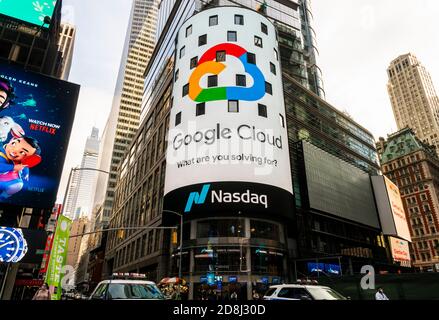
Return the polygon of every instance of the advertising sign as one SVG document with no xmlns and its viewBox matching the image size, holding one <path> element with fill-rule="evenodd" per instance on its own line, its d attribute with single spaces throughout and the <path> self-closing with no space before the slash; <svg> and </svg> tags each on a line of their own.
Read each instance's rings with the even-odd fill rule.
<svg viewBox="0 0 439 320">
<path fill-rule="evenodd" d="M 6 227 L 0 227 L 0 263 L 17 263 L 21 261 L 25 256 L 28 250 L 28 245 L 26 240 L 21 229 L 12 228 Z"/>
<path fill-rule="evenodd" d="M 303 151 L 305 166 L 308 195 L 310 206 L 311 208 L 330 213 L 339 217 L 367 225 L 378 229 L 380 226 L 369 175 L 360 169 L 303 140 Z"/>
<path fill-rule="evenodd" d="M 210 9 L 199 13 L 185 22 L 178 34 L 178 39 L 170 125 L 165 186 L 165 207 L 187 214 L 188 219 L 207 212 L 267 214 L 271 213 L 291 215 L 291 206 L 293 194 L 285 110 L 279 52 L 275 28 L 272 23 L 263 16 L 253 11 L 235 7 L 223 7 Z M 209 25 L 209 16 L 218 15 L 217 24 Z M 240 17 L 238 26 L 234 20 L 236 14 Z M 256 30 L 258 36 L 247 30 Z"/>
<path fill-rule="evenodd" d="M 384 235 L 396 236 L 397 237 L 411 242 L 411 238 L 408 224 L 404 208 L 398 187 L 390 180 L 384 176 L 372 176 L 372 182 L 382 227 Z"/>
<path fill-rule="evenodd" d="M 409 244 L 407 241 L 392 237 L 390 237 L 390 244 L 393 260 L 396 261 L 404 262 L 406 261 L 410 262 L 411 260 L 409 248 Z"/>
<path fill-rule="evenodd" d="M 58 0 L 0 0 L 0 14 L 35 25 L 39 26 L 43 25 L 44 19 L 47 15 L 52 18 L 57 1 Z M 45 27 L 49 27 L 46 24 Z"/>
<path fill-rule="evenodd" d="M 52 295 L 52 300 L 60 300 L 62 291 L 61 288 L 61 284 L 63 269 L 67 259 L 67 253 L 70 234 L 71 224 L 71 220 L 64 216 L 60 216 L 57 225 L 51 251 L 49 263 L 47 270 L 46 279 L 46 283 L 52 288 L 54 288 L 54 291 Z"/>
<path fill-rule="evenodd" d="M 22 68 L 4 63 L 0 63 L 0 203 L 4 203 L 35 208 L 49 208 L 53 207 L 63 167 L 64 161 L 75 113 L 79 90 L 77 85 L 30 72 L 25 72 Z"/>
</svg>

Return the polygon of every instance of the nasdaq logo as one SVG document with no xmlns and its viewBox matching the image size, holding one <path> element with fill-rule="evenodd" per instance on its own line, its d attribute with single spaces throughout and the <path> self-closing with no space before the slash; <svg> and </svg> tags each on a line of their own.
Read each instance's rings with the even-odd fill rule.
<svg viewBox="0 0 439 320">
<path fill-rule="evenodd" d="M 193 204 L 199 204 L 197 205 L 204 204 L 206 200 L 206 198 L 210 188 L 210 184 L 205 184 L 202 189 L 200 193 L 196 192 L 192 192 L 189 196 L 186 205 L 184 212 L 187 213 L 191 211 Z"/>
</svg>

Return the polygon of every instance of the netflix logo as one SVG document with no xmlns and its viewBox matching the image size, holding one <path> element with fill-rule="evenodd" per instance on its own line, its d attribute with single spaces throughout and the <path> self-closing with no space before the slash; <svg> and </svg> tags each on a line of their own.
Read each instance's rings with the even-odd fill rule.
<svg viewBox="0 0 439 320">
<path fill-rule="evenodd" d="M 58 129 L 59 130 L 60 129 L 60 125 L 49 123 L 43 121 L 31 119 L 29 119 L 30 126 L 29 124 L 29 126 L 30 130 L 43 132 L 47 133 L 51 135 L 56 135 Z"/>
</svg>

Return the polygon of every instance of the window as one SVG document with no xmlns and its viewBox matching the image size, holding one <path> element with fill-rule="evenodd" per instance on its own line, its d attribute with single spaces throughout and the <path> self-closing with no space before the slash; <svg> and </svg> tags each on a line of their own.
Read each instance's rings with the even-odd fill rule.
<svg viewBox="0 0 439 320">
<path fill-rule="evenodd" d="M 258 37 L 259 36 L 254 36 L 254 44 L 257 46 L 262 48 L 263 46 L 262 42 L 262 38 Z"/>
<path fill-rule="evenodd" d="M 270 83 L 266 82 L 265 83 L 265 92 L 272 95 L 272 85 Z"/>
<path fill-rule="evenodd" d="M 207 42 L 207 35 L 205 34 L 200 36 L 199 35 L 198 46 L 202 46 L 206 44 Z"/>
<path fill-rule="evenodd" d="M 181 112 L 180 112 L 176 114 L 175 117 L 175 126 L 178 126 L 181 122 Z"/>
<path fill-rule="evenodd" d="M 204 115 L 205 113 L 205 103 L 200 103 L 196 105 L 196 116 Z"/>
<path fill-rule="evenodd" d="M 267 25 L 266 25 L 263 23 L 261 23 L 261 30 L 263 33 L 268 35 L 268 29 Z"/>
<path fill-rule="evenodd" d="M 272 63 L 270 61 L 270 70 L 275 76 L 276 74 L 276 66 Z"/>
<path fill-rule="evenodd" d="M 300 300 L 313 300 L 309 293 L 304 289 L 302 288 L 284 288 L 279 292 L 278 297 L 280 298 L 284 298 Z"/>
<path fill-rule="evenodd" d="M 191 25 L 187 27 L 186 30 L 186 37 L 190 36 L 192 33 L 192 25 Z"/>
<path fill-rule="evenodd" d="M 179 70 L 177 69 L 175 73 L 175 82 L 178 80 L 179 76 Z"/>
<path fill-rule="evenodd" d="M 197 67 L 198 61 L 198 57 L 193 57 L 190 61 L 190 69 L 193 69 Z"/>
<path fill-rule="evenodd" d="M 216 61 L 219 62 L 225 62 L 226 60 L 226 52 L 224 51 L 217 51 L 216 54 Z"/>
<path fill-rule="evenodd" d="M 227 41 L 234 42 L 238 41 L 237 40 L 237 32 L 235 31 L 228 31 L 227 34 Z"/>
<path fill-rule="evenodd" d="M 239 102 L 236 100 L 229 100 L 228 103 L 228 112 L 236 113 L 239 112 Z"/>
<path fill-rule="evenodd" d="M 235 15 L 234 20 L 236 25 L 244 25 L 244 17 L 241 15 Z"/>
<path fill-rule="evenodd" d="M 180 59 L 184 56 L 185 52 L 185 46 L 183 46 L 180 50 Z"/>
<path fill-rule="evenodd" d="M 246 85 L 246 76 L 244 75 L 237 74 L 236 77 L 236 85 L 238 86 L 245 87 Z"/>
<path fill-rule="evenodd" d="M 210 16 L 209 19 L 209 26 L 213 26 L 218 25 L 218 16 L 216 15 L 212 16 Z"/>
<path fill-rule="evenodd" d="M 267 118 L 267 106 L 262 104 L 258 104 L 258 112 L 259 116 Z"/>
<path fill-rule="evenodd" d="M 255 54 L 251 53 L 248 52 L 247 55 L 247 62 L 250 64 L 256 64 L 256 58 Z"/>
<path fill-rule="evenodd" d="M 183 86 L 182 91 L 182 95 L 183 97 L 187 95 L 189 92 L 189 84 L 187 84 Z"/>
<path fill-rule="evenodd" d="M 279 115 L 280 119 L 280 123 L 283 128 L 285 128 L 285 123 L 284 116 L 280 114 Z"/>
<path fill-rule="evenodd" d="M 213 76 L 208 76 L 208 85 L 209 89 L 211 87 L 217 87 L 218 85 L 218 76 L 216 75 L 211 75 Z"/>
</svg>

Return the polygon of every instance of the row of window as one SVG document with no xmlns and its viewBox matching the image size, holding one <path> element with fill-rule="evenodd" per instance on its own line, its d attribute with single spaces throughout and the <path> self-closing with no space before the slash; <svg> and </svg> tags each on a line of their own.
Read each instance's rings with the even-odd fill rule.
<svg viewBox="0 0 439 320">
<path fill-rule="evenodd" d="M 236 42 L 238 41 L 237 32 L 235 31 L 227 31 L 227 41 L 230 42 Z M 205 34 L 198 37 L 198 45 L 199 47 L 203 46 L 207 44 L 207 34 Z M 263 42 L 262 38 L 255 35 L 254 38 L 254 45 L 258 47 L 263 48 Z M 180 50 L 179 57 L 180 59 L 184 57 L 185 53 L 185 46 L 183 46 Z"/>
<path fill-rule="evenodd" d="M 218 25 L 219 22 L 218 15 L 214 15 L 209 17 L 209 26 L 214 26 Z M 244 16 L 242 15 L 235 15 L 234 17 L 234 21 L 235 25 L 244 25 Z M 267 35 L 268 35 L 268 28 L 266 24 L 262 23 L 261 24 L 261 32 Z M 188 37 L 192 34 L 193 30 L 193 26 L 189 25 L 186 29 L 186 38 Z"/>
<path fill-rule="evenodd" d="M 239 101 L 237 100 L 229 100 L 228 103 L 228 112 L 231 113 L 239 113 Z M 258 104 L 258 115 L 262 117 L 267 118 L 268 116 L 267 110 L 267 106 L 263 104 Z M 200 103 L 196 105 L 196 116 L 200 116 L 204 115 L 206 111 L 205 104 L 206 103 Z M 178 126 L 182 121 L 182 112 L 178 112 L 175 117 L 175 126 Z M 279 114 L 280 119 L 280 123 L 283 128 L 285 128 L 285 120 L 283 115 Z"/>
</svg>

